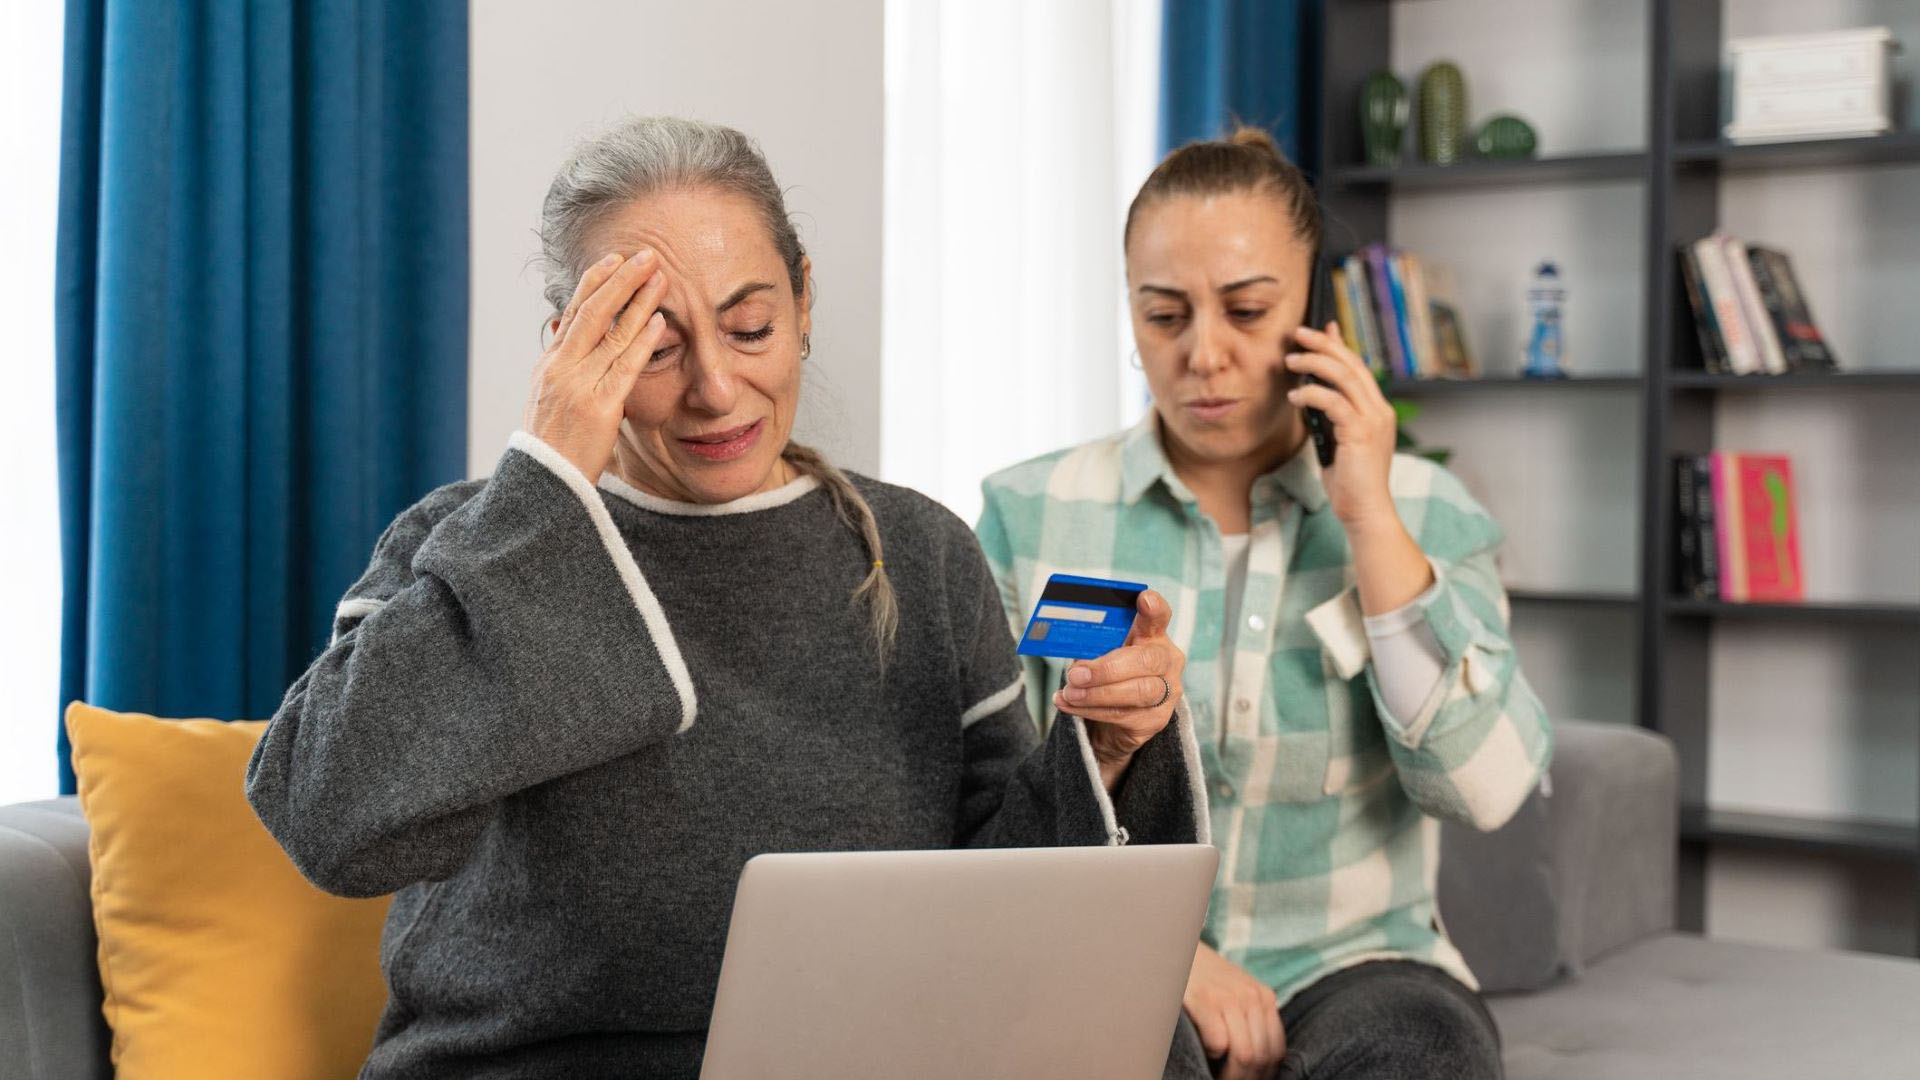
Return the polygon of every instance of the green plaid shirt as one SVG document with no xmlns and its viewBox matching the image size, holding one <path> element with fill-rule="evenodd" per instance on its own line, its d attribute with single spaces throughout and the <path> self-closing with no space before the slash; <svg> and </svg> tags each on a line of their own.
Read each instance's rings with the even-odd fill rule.
<svg viewBox="0 0 1920 1080">
<path fill-rule="evenodd" d="M 1211 796 L 1213 837 L 1223 854 L 1203 940 L 1287 998 L 1329 972 L 1374 958 L 1409 958 L 1436 964 L 1470 986 L 1478 985 L 1439 922 L 1434 896 L 1440 818 L 1491 830 L 1507 820 L 1539 781 L 1551 753 L 1550 728 L 1540 702 L 1519 671 L 1493 556 L 1502 531 L 1452 474 L 1425 459 L 1399 454 L 1390 468 L 1390 488 L 1401 518 L 1433 565 L 1438 583 L 1416 601 L 1445 654 L 1444 675 L 1416 716 L 1395 717 L 1382 700 L 1359 605 L 1345 532 L 1329 508 L 1317 461 L 1309 447 L 1254 484 L 1249 563 L 1226 701 L 1218 695 L 1226 581 L 1220 533 L 1166 461 L 1152 414 L 1128 432 L 1028 461 L 988 478 L 979 533 L 1017 640 L 1049 574 L 1066 573 L 1144 582 L 1167 597 L 1173 608 L 1172 637 L 1188 654 L 1185 682 Z M 1027 698 L 1033 716 L 1047 717 L 1066 662 L 1023 657 Z"/>
</svg>

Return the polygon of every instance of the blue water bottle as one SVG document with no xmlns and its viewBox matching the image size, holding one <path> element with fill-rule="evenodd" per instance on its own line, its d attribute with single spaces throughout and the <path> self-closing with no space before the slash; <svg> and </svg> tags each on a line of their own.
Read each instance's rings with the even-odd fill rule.
<svg viewBox="0 0 1920 1080">
<path fill-rule="evenodd" d="M 1566 291 L 1555 263 L 1548 261 L 1539 265 L 1528 293 L 1532 327 L 1526 347 L 1526 360 L 1523 374 L 1530 378 L 1566 378 L 1562 362 L 1564 356 L 1563 313 Z"/>
</svg>

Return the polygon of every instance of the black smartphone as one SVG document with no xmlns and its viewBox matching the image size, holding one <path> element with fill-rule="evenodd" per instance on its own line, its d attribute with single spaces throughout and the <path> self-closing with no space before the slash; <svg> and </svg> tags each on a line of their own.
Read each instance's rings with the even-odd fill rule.
<svg viewBox="0 0 1920 1080">
<path fill-rule="evenodd" d="M 1330 275 L 1323 251 L 1316 249 L 1310 271 L 1309 295 L 1304 324 L 1323 332 L 1328 321 L 1333 317 L 1331 313 L 1332 304 Z M 1315 446 L 1318 459 L 1323 468 L 1331 466 L 1335 458 L 1336 442 L 1332 425 L 1323 411 L 1317 408 L 1308 407 L 1303 409 L 1304 420 Z M 1309 374 L 1302 381 L 1313 383 L 1322 382 Z"/>
</svg>

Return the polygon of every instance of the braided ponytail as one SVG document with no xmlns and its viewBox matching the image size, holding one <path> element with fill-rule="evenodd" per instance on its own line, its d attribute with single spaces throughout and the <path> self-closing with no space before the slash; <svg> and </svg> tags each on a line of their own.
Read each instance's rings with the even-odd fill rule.
<svg viewBox="0 0 1920 1080">
<path fill-rule="evenodd" d="M 897 635 L 899 616 L 897 596 L 885 569 L 881 542 L 877 521 L 870 506 L 846 475 L 814 449 L 790 441 L 781 457 L 801 474 L 815 478 L 829 495 L 841 519 L 862 538 L 871 560 L 868 574 L 852 595 L 855 602 L 865 601 L 869 609 L 870 628 L 878 654 L 883 662 L 891 652 Z"/>
</svg>

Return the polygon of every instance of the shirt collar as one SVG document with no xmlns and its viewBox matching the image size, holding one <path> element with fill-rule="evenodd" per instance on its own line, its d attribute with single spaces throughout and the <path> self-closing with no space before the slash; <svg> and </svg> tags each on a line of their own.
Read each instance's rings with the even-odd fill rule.
<svg viewBox="0 0 1920 1080">
<path fill-rule="evenodd" d="M 1157 482 L 1163 483 L 1180 502 L 1194 502 L 1193 493 L 1175 473 L 1166 457 L 1156 412 L 1149 410 L 1148 414 L 1122 437 L 1122 498 L 1129 504 L 1137 501 Z M 1255 482 L 1254 497 L 1257 502 L 1274 486 L 1309 512 L 1319 511 L 1328 502 L 1320 466 L 1311 440 L 1307 440 L 1293 456 Z"/>
</svg>

